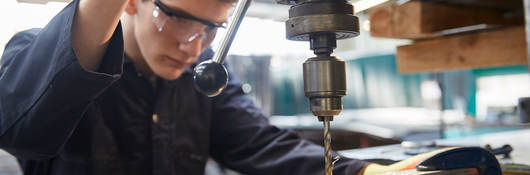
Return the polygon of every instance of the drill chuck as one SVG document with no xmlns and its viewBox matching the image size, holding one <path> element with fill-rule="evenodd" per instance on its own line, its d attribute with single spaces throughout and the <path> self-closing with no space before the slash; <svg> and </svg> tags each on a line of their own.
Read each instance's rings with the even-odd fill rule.
<svg viewBox="0 0 530 175">
<path fill-rule="evenodd" d="M 304 89 L 305 95 L 310 101 L 310 109 L 315 116 L 334 116 L 339 114 L 342 109 L 342 102 L 341 97 L 346 95 L 346 85 L 345 66 L 345 62 L 333 56 L 319 55 L 317 57 L 309 58 L 303 65 Z"/>
</svg>

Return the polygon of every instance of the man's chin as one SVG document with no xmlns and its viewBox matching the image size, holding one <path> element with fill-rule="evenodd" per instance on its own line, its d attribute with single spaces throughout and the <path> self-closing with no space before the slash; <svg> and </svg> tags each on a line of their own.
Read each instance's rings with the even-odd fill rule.
<svg viewBox="0 0 530 175">
<path fill-rule="evenodd" d="M 169 81 L 177 79 L 182 75 L 183 71 L 179 70 L 174 70 L 176 71 L 161 72 L 155 74 L 163 79 L 168 80 L 169 80 Z"/>
</svg>

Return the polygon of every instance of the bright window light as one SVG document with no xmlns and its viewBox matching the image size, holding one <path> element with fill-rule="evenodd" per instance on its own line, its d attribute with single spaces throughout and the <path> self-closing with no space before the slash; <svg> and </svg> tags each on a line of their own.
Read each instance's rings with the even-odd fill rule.
<svg viewBox="0 0 530 175">
<path fill-rule="evenodd" d="M 358 13 L 365 10 L 383 3 L 388 1 L 390 0 L 361 0 L 353 3 L 354 7 L 356 13 Z"/>
<path fill-rule="evenodd" d="M 233 41 L 228 54 L 241 55 L 268 55 L 303 54 L 307 55 L 312 53 L 309 47 L 309 43 L 307 42 L 291 41 L 286 39 L 285 28 L 285 23 L 276 21 L 250 17 L 245 17 L 242 22 Z M 213 43 L 214 49 L 220 41 L 222 37 L 227 32 L 224 30 L 220 30 L 217 35 Z"/>
<path fill-rule="evenodd" d="M 52 2 L 45 4 L 40 4 L 20 3 L 15 0 L 0 0 L 0 22 L 2 27 L 0 27 L 0 54 L 2 54 L 5 46 L 11 37 L 17 32 L 33 28 L 41 28 L 45 26 L 57 13 L 67 5 L 67 3 Z"/>
<path fill-rule="evenodd" d="M 484 120 L 488 112 L 488 108 L 517 106 L 518 100 L 521 97 L 526 97 L 530 96 L 530 77 L 526 74 L 518 74 L 514 75 L 510 75 L 494 76 L 482 77 L 477 80 L 476 108 L 477 112 L 477 119 Z"/>
</svg>

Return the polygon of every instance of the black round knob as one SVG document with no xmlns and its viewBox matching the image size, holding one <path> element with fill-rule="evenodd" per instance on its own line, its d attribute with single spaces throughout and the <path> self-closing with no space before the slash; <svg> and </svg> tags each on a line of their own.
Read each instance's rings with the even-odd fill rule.
<svg viewBox="0 0 530 175">
<path fill-rule="evenodd" d="M 208 60 L 201 63 L 194 68 L 193 76 L 194 80 L 195 86 L 200 92 L 210 97 L 216 96 L 221 93 L 226 86 L 228 79 L 228 74 L 223 64 L 220 64 L 212 60 Z"/>
</svg>

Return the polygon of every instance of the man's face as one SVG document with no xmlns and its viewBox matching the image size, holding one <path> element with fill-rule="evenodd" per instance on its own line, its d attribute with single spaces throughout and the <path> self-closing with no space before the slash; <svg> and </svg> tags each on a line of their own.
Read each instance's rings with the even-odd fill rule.
<svg viewBox="0 0 530 175">
<path fill-rule="evenodd" d="M 134 35 L 141 54 L 145 62 L 153 73 L 167 80 L 172 80 L 177 78 L 192 64 L 197 60 L 199 55 L 211 44 L 215 30 L 210 29 L 205 25 L 198 22 L 187 23 L 179 22 L 163 13 L 160 9 L 156 10 L 155 4 L 150 0 L 146 1 L 137 1 L 137 12 L 134 19 Z M 223 2 L 219 0 L 159 0 L 167 9 L 176 14 L 185 14 L 211 23 L 218 24 L 226 22 L 228 13 L 233 3 Z M 189 34 L 199 34 L 200 36 L 196 38 L 190 38 Z M 163 15 L 168 18 L 159 19 L 156 15 Z"/>
</svg>

